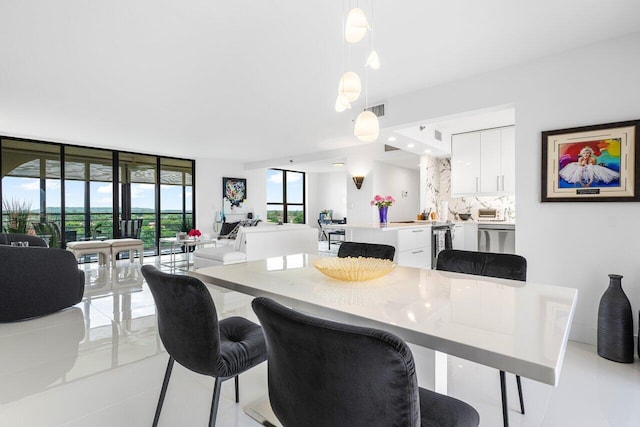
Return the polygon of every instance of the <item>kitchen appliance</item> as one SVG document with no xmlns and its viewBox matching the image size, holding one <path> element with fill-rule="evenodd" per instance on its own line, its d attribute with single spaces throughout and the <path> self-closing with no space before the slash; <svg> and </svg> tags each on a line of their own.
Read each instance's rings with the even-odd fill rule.
<svg viewBox="0 0 640 427">
<path fill-rule="evenodd" d="M 515 254 L 515 226 L 512 224 L 497 223 L 478 223 L 478 250 L 482 252 L 507 253 Z"/>
<path fill-rule="evenodd" d="M 440 224 L 436 224 L 432 225 L 431 230 L 431 241 L 432 253 L 431 268 L 435 269 L 436 265 L 437 257 L 440 252 L 445 249 L 452 249 L 452 223 L 444 223 Z"/>
<path fill-rule="evenodd" d="M 478 209 L 478 221 L 505 221 L 504 214 L 504 209 L 486 208 L 488 209 Z"/>
</svg>

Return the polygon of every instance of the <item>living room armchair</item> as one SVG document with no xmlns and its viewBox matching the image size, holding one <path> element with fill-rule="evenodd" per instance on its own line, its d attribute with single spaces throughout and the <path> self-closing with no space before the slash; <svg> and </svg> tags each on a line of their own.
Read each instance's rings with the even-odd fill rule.
<svg viewBox="0 0 640 427">
<path fill-rule="evenodd" d="M 32 246 L 26 247 L 14 247 L 0 244 L 0 262 L 3 279 L 0 286 L 0 322 L 15 321 L 50 314 L 79 303 L 82 299 L 84 292 L 84 272 L 78 269 L 76 260 L 70 252 L 62 249 Z"/>
</svg>

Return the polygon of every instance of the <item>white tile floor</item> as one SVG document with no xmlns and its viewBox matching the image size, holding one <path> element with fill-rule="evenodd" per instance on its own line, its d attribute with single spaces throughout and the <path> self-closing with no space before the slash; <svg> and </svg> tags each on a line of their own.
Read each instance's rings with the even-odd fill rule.
<svg viewBox="0 0 640 427">
<path fill-rule="evenodd" d="M 142 278 L 139 264 L 123 260 L 114 272 L 94 264 L 85 265 L 87 288 L 84 301 L 71 309 L 33 320 L 0 325 L 0 426 L 15 427 L 80 426 L 147 426 L 151 424 L 167 359 L 157 332 L 153 299 Z M 593 346 L 570 342 L 558 388 L 523 379 L 527 415 L 519 415 L 514 376 L 508 375 L 510 398 L 510 420 L 512 426 L 640 426 L 640 364 L 618 364 L 598 357 Z M 176 364 L 160 421 L 161 426 L 205 426 L 208 421 L 213 379 L 192 373 Z M 481 426 L 502 426 L 497 371 L 456 358 L 449 358 L 448 378 L 450 394 L 471 403 L 481 414 Z M 233 382 L 224 383 L 218 418 L 218 426 L 252 427 L 260 425 L 241 410 L 245 404 L 258 400 L 266 394 L 266 363 L 240 376 L 241 403 L 237 406 L 233 399 Z M 250 297 L 213 289 L 214 299 L 222 316 L 241 315 L 256 320 L 249 306 Z M 429 350 L 413 348 L 419 368 L 419 384 L 428 388 L 433 384 L 428 367 L 433 355 Z M 159 265 L 159 258 L 147 258 L 144 262 Z"/>
</svg>

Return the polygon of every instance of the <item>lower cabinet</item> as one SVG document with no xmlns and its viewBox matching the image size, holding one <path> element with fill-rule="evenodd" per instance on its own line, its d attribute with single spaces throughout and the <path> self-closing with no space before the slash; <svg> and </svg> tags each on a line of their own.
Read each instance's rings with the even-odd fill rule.
<svg viewBox="0 0 640 427">
<path fill-rule="evenodd" d="M 363 228 L 347 228 L 347 240 L 358 242 L 369 243 L 387 244 L 395 247 L 396 251 L 394 261 L 399 265 L 420 268 L 431 268 L 431 226 L 423 226 L 421 227 L 402 229 L 393 229 L 389 228 L 385 229 Z"/>
<path fill-rule="evenodd" d="M 452 230 L 452 243 L 453 249 L 476 251 L 478 250 L 478 227 L 477 223 L 469 222 L 464 223 L 456 223 Z"/>
<path fill-rule="evenodd" d="M 399 265 L 421 268 L 431 268 L 431 226 L 419 228 L 400 230 L 397 231 L 396 261 Z"/>
<path fill-rule="evenodd" d="M 399 251 L 396 255 L 396 261 L 398 265 L 420 268 L 431 268 L 431 261 L 430 246 L 419 248 L 411 250 Z"/>
</svg>

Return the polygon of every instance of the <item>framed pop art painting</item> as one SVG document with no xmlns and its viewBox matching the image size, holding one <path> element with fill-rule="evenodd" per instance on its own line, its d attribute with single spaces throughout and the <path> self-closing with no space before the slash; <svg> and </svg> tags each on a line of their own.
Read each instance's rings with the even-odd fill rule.
<svg viewBox="0 0 640 427">
<path fill-rule="evenodd" d="M 640 201 L 640 182 L 638 172 L 638 157 L 636 152 L 640 135 L 639 128 L 640 120 L 630 121 L 542 132 L 542 167 L 541 202 L 558 202 L 595 201 L 611 202 Z"/>
<path fill-rule="evenodd" d="M 246 179 L 240 178 L 233 178 L 223 177 L 222 190 L 223 198 L 229 201 L 231 208 L 240 207 L 241 203 L 245 201 L 247 197 L 247 183 Z"/>
</svg>

